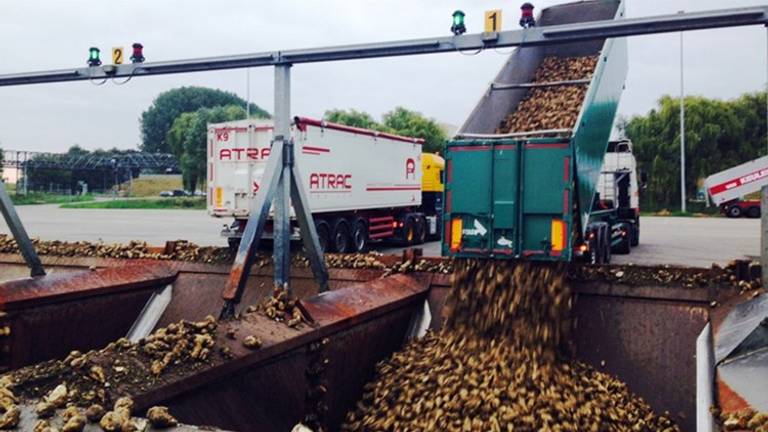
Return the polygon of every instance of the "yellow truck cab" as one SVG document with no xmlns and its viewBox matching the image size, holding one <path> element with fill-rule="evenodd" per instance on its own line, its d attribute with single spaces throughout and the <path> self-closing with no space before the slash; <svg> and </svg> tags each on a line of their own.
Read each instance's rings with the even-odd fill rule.
<svg viewBox="0 0 768 432">
<path fill-rule="evenodd" d="M 436 224 L 434 228 L 430 226 L 427 232 L 436 234 L 428 236 L 432 239 L 439 239 L 441 230 L 438 228 L 442 226 L 443 201 L 444 181 L 443 173 L 445 168 L 445 162 L 444 158 L 437 154 L 431 153 L 423 153 L 421 158 L 422 170 L 422 207 L 425 211 L 425 213 L 435 215 L 435 217 L 428 217 L 427 220 L 430 224 L 434 222 Z"/>
</svg>

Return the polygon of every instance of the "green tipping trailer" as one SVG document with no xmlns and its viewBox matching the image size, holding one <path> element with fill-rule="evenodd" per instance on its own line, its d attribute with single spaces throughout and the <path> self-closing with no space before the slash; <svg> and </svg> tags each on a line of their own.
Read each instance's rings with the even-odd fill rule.
<svg viewBox="0 0 768 432">
<path fill-rule="evenodd" d="M 582 254 L 599 238 L 603 248 L 610 252 L 612 212 L 593 212 L 597 185 L 628 69 L 626 39 L 605 39 L 554 46 L 522 47 L 514 51 L 498 75 L 453 140 L 447 143 L 443 254 L 460 257 L 526 258 L 538 260 L 569 261 Z M 515 111 L 528 92 L 536 70 L 545 57 L 576 57 L 600 55 L 576 121 L 572 128 L 501 135 L 495 131 L 508 115 Z M 538 22 L 542 26 L 621 18 L 624 14 L 624 3 L 618 0 L 594 0 L 555 6 L 543 10 Z"/>
</svg>

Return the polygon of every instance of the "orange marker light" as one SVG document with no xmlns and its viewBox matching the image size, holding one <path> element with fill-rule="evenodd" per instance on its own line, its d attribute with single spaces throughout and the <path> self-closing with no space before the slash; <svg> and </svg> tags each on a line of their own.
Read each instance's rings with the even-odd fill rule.
<svg viewBox="0 0 768 432">
<path fill-rule="evenodd" d="M 453 252 L 458 252 L 461 246 L 463 223 L 461 218 L 454 218 L 451 223 L 451 229 L 450 250 Z"/>
<path fill-rule="evenodd" d="M 553 219 L 551 223 L 551 250 L 558 252 L 563 251 L 565 247 L 566 237 L 566 224 L 564 221 L 557 219 Z"/>
</svg>

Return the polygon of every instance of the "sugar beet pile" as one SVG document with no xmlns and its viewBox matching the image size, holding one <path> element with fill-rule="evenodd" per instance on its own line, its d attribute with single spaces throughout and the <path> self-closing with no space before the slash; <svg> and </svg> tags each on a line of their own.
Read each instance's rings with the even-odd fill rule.
<svg viewBox="0 0 768 432">
<path fill-rule="evenodd" d="M 124 432 L 144 430 L 147 421 L 156 428 L 174 427 L 178 422 L 168 412 L 167 407 L 152 407 L 146 413 L 147 420 L 136 419 L 133 401 L 124 395 L 136 394 L 159 384 L 168 382 L 178 375 L 201 369 L 220 360 L 226 353 L 214 349 L 217 323 L 211 316 L 203 321 L 197 322 L 182 321 L 160 329 L 138 343 L 133 343 L 124 338 L 110 344 L 105 348 L 84 353 L 73 351 L 63 360 L 53 360 L 22 368 L 0 376 L 0 407 L 3 415 L 0 419 L 0 429 L 12 429 L 21 421 L 21 411 L 16 404 L 34 402 L 35 432 L 81 432 L 88 422 L 98 424 L 102 430 L 109 432 Z"/>
<path fill-rule="evenodd" d="M 561 269 L 535 264 L 518 264 L 474 261 L 456 262 L 452 291 L 446 303 L 446 328 L 407 345 L 405 349 L 378 365 L 375 381 L 365 386 L 363 398 L 347 416 L 343 431 L 445 430 L 475 431 L 678 431 L 677 427 L 666 415 L 656 416 L 644 401 L 632 394 L 623 382 L 570 358 L 571 295 Z"/>
<path fill-rule="evenodd" d="M 499 133 L 536 131 L 558 129 L 573 129 L 588 88 L 588 84 L 578 84 L 535 88 L 530 90 L 514 112 L 510 114 L 500 128 Z M 533 83 L 550 83 L 554 82 L 587 79 L 591 78 L 596 66 L 598 57 L 590 56 L 588 57 L 548 57 L 543 60 L 533 79 Z"/>
</svg>

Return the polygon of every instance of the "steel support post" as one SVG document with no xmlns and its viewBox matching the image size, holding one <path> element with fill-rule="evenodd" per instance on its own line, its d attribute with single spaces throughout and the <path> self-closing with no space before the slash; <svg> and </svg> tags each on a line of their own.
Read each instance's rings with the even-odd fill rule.
<svg viewBox="0 0 768 432">
<path fill-rule="evenodd" d="M 290 125 L 291 121 L 290 112 L 290 65 L 277 65 L 275 69 L 274 140 L 283 142 L 282 174 L 280 178 L 274 198 L 274 246 L 273 250 L 274 268 L 274 286 L 289 289 L 290 267 L 290 202 L 291 168 L 293 164 L 293 145 L 291 141 Z"/>
<path fill-rule="evenodd" d="M 763 287 L 768 287 L 768 186 L 764 186 L 761 191 L 761 256 L 762 278 Z"/>
<path fill-rule="evenodd" d="M 316 280 L 319 285 L 320 292 L 328 291 L 328 273 L 325 262 L 323 252 L 320 247 L 315 225 L 311 213 L 301 177 L 297 166 L 294 164 L 292 167 L 293 172 L 291 184 L 291 197 L 293 201 L 294 209 L 300 230 L 304 248 L 310 262 L 311 267 Z"/>
<path fill-rule="evenodd" d="M 46 274 L 41 262 L 29 237 L 25 229 L 5 188 L 5 183 L 0 180 L 0 209 L 11 232 L 26 263 L 30 269 L 31 276 L 42 276 Z"/>
<path fill-rule="evenodd" d="M 220 317 L 224 319 L 234 316 L 235 308 L 242 296 L 271 205 L 274 204 L 274 280 L 276 285 L 290 289 L 290 211 L 292 198 L 305 248 L 308 253 L 311 267 L 322 291 L 328 290 L 328 275 L 301 178 L 294 162 L 294 144 L 291 138 L 290 93 L 290 64 L 280 64 L 275 67 L 275 133 L 269 158 L 263 179 L 263 186 L 257 193 L 223 296 L 225 301 Z"/>
<path fill-rule="evenodd" d="M 239 303 L 246 285 L 248 277 L 269 212 L 273 196 L 282 173 L 283 161 L 283 141 L 274 141 L 262 181 L 262 186 L 257 193 L 253 204 L 250 210 L 250 215 L 241 240 L 223 295 L 225 302 L 220 317 L 229 318 L 233 316 L 235 311 L 235 305 Z"/>
</svg>

